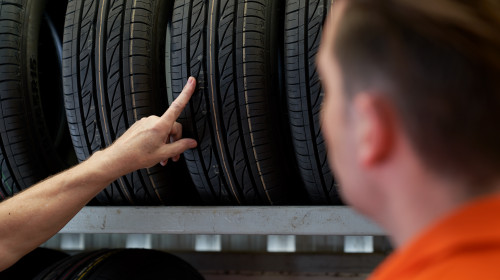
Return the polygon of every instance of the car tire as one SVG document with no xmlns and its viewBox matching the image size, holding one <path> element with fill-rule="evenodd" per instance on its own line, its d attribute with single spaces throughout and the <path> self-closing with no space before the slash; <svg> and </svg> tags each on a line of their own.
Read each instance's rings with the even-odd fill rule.
<svg viewBox="0 0 500 280">
<path fill-rule="evenodd" d="M 294 177 L 293 166 L 287 159 L 287 134 L 280 125 L 283 112 L 280 105 L 281 84 L 280 79 L 280 15 L 281 1 L 272 0 L 209 0 L 175 0 L 171 25 L 171 78 L 172 92 L 175 98 L 181 91 L 184 83 L 191 75 L 198 79 L 197 89 L 181 118 L 185 125 L 185 130 L 199 142 L 197 149 L 185 152 L 185 158 L 195 184 L 204 201 L 210 204 L 265 205 L 296 203 L 299 186 Z"/>
<path fill-rule="evenodd" d="M 320 114 L 323 97 L 323 91 L 315 65 L 316 55 L 318 51 L 321 37 L 322 29 L 331 0 L 286 0 L 284 40 L 285 69 L 287 100 L 289 115 L 289 123 L 292 134 L 294 148 L 302 179 L 311 201 L 315 204 L 338 204 L 340 201 L 335 180 L 329 167 L 325 143 L 320 128 Z"/>
<path fill-rule="evenodd" d="M 56 13 L 45 12 L 46 1 L 30 0 L 9 0 L 0 2 L 0 71 L 2 75 L 0 82 L 0 167 L 2 183 L 0 187 L 0 201 L 31 186 L 39 181 L 68 167 L 76 162 L 72 148 L 61 99 L 62 93 L 62 85 L 61 76 L 56 74 L 61 72 L 59 51 L 62 31 L 55 23 L 64 16 Z M 48 1 L 47 5 L 65 6 L 65 1 Z M 45 74 L 52 71 L 52 75 Z"/>
<path fill-rule="evenodd" d="M 135 122 L 151 115 L 161 115 L 168 107 L 166 90 L 164 58 L 167 22 L 170 9 L 169 1 L 153 0 L 143 1 L 121 0 L 76 0 L 69 2 L 66 19 L 66 30 L 64 40 L 64 82 L 66 110 L 75 149 L 79 160 L 83 161 L 95 152 L 110 145 Z M 184 164 L 169 162 L 166 168 L 157 165 L 147 169 L 142 169 L 124 176 L 115 181 L 96 197 L 101 204 L 110 205 L 177 205 L 195 202 L 197 196 Z"/>
<path fill-rule="evenodd" d="M 13 279 L 18 280 L 31 280 L 48 267 L 68 257 L 69 255 L 63 252 L 55 250 L 44 248 L 38 248 L 23 257 L 13 265 L 5 270 L 0 272 L 0 279 L 9 280 Z"/>
<path fill-rule="evenodd" d="M 40 280 L 78 279 L 85 280 L 107 280 L 111 279 L 130 280 L 134 280 L 138 279 L 145 280 L 167 279 L 184 280 L 199 280 L 204 279 L 199 272 L 186 262 L 176 256 L 163 252 L 154 250 L 132 249 L 114 249 L 112 250 L 102 250 L 78 254 L 53 265 L 38 275 L 35 279 Z"/>
</svg>

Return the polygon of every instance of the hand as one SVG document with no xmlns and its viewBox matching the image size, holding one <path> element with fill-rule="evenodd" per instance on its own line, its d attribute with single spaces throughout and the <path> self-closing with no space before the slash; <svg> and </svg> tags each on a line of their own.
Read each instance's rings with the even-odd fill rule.
<svg viewBox="0 0 500 280">
<path fill-rule="evenodd" d="M 194 139 L 182 139 L 182 125 L 176 121 L 188 102 L 195 90 L 196 82 L 194 78 L 190 77 L 182 92 L 172 103 L 167 111 L 160 117 L 156 116 L 152 116 L 139 120 L 133 125 L 112 145 L 104 151 L 110 167 L 119 172 L 119 176 L 143 168 L 148 168 L 158 163 L 165 165 L 170 157 L 176 162 L 182 153 L 188 149 L 196 148 L 197 144 Z"/>
</svg>

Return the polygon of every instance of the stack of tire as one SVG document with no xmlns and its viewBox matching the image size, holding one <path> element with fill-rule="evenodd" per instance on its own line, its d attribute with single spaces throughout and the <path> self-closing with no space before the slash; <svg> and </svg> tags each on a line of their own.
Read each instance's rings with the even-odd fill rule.
<svg viewBox="0 0 500 280">
<path fill-rule="evenodd" d="M 24 257 L 14 265 L 6 270 L 0 272 L 0 278 L 6 280 L 66 280 L 70 279 L 89 280 L 108 280 L 112 279 L 129 280 L 141 279 L 146 280 L 166 279 L 179 280 L 203 280 L 204 278 L 198 271 L 185 261 L 175 256 L 162 251 L 139 249 L 105 249 L 81 253 L 71 256 L 59 251 L 39 248 Z"/>
<path fill-rule="evenodd" d="M 321 135 L 319 116 L 323 93 L 315 67 L 315 56 L 318 50 L 324 20 L 331 1 L 307 0 L 177 0 L 173 1 L 151 0 L 140 1 L 130 0 L 46 0 L 5 0 L 0 5 L 0 157 L 2 181 L 0 196 L 5 199 L 46 177 L 87 158 L 95 152 L 110 145 L 137 120 L 150 115 L 161 115 L 180 92 L 189 76 L 197 78 L 197 90 L 179 120 L 183 125 L 184 137 L 194 137 L 199 143 L 197 148 L 186 152 L 180 162 L 137 171 L 119 178 L 96 197 L 94 203 L 105 205 L 252 205 L 331 204 L 339 203 L 335 181 L 328 166 L 324 141 Z"/>
</svg>

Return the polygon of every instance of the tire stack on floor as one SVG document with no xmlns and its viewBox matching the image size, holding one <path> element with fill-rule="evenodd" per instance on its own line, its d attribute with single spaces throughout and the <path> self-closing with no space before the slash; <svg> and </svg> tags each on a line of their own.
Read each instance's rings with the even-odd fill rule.
<svg viewBox="0 0 500 280">
<path fill-rule="evenodd" d="M 104 250 L 94 251 L 78 254 L 60 261 L 49 267 L 39 274 L 34 280 L 58 280 L 69 279 L 92 280 L 106 280 L 110 279 L 131 280 L 141 279 L 146 280 L 166 279 L 179 280 L 204 280 L 203 276 L 189 264 L 176 256 L 163 252 L 154 250 L 132 249 L 116 249 L 112 250 L 106 249 Z"/>
<path fill-rule="evenodd" d="M 314 63 L 326 14 L 333 1 L 265 0 L 144 0 L 69 0 L 9 0 L 1 2 L 0 17 L 0 158 L 2 181 L 0 196 L 6 198 L 46 177 L 87 158 L 95 152 L 110 145 L 136 121 L 150 115 L 161 115 L 180 92 L 189 76 L 197 77 L 197 89 L 179 121 L 183 124 L 185 137 L 194 137 L 199 143 L 197 148 L 186 152 L 181 162 L 140 170 L 119 178 L 98 195 L 94 203 L 105 205 L 253 205 L 339 204 L 335 181 L 328 166 L 325 145 L 320 132 L 319 115 L 323 94 Z"/>
<path fill-rule="evenodd" d="M 106 249 L 81 253 L 71 256 L 59 251 L 39 248 L 24 257 L 12 267 L 0 272 L 0 279 L 5 280 L 67 280 L 71 279 L 88 280 L 110 280 L 114 279 L 125 280 L 155 280 L 159 279 L 180 280 L 204 280 L 203 276 L 188 263 L 176 256 L 161 251 L 140 249 Z"/>
<path fill-rule="evenodd" d="M 44 271 L 49 267 L 60 261 L 69 257 L 67 253 L 56 250 L 49 249 L 45 248 L 38 248 L 23 257 L 12 266 L 0 272 L 0 279 L 5 280 L 31 280 Z"/>
</svg>

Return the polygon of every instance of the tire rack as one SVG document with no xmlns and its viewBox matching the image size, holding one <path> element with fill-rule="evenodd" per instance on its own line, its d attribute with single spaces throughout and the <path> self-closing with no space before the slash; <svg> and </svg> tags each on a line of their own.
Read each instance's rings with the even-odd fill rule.
<svg viewBox="0 0 500 280">
<path fill-rule="evenodd" d="M 54 237 L 42 246 L 72 252 L 108 248 L 150 248 L 171 252 L 187 261 L 204 274 L 207 280 L 272 279 L 289 279 L 292 275 L 298 279 L 336 279 L 363 280 L 390 253 L 392 249 L 382 230 L 373 223 L 346 206 L 307 206 L 199 207 L 108 207 L 85 207 Z M 371 242 L 371 251 L 348 251 L 348 243 L 359 249 L 367 239 Z M 272 242 L 283 245 L 275 251 L 269 247 Z M 293 250 L 286 249 L 289 244 L 293 244 Z M 199 243 L 204 243 L 206 247 L 200 249 Z"/>
<path fill-rule="evenodd" d="M 60 233 L 140 233 L 163 234 L 245 234 L 268 235 L 351 235 L 379 236 L 384 234 L 382 230 L 355 212 L 351 208 L 343 206 L 287 206 L 267 207 L 260 207 L 86 207 L 79 213 L 62 229 Z"/>
</svg>

